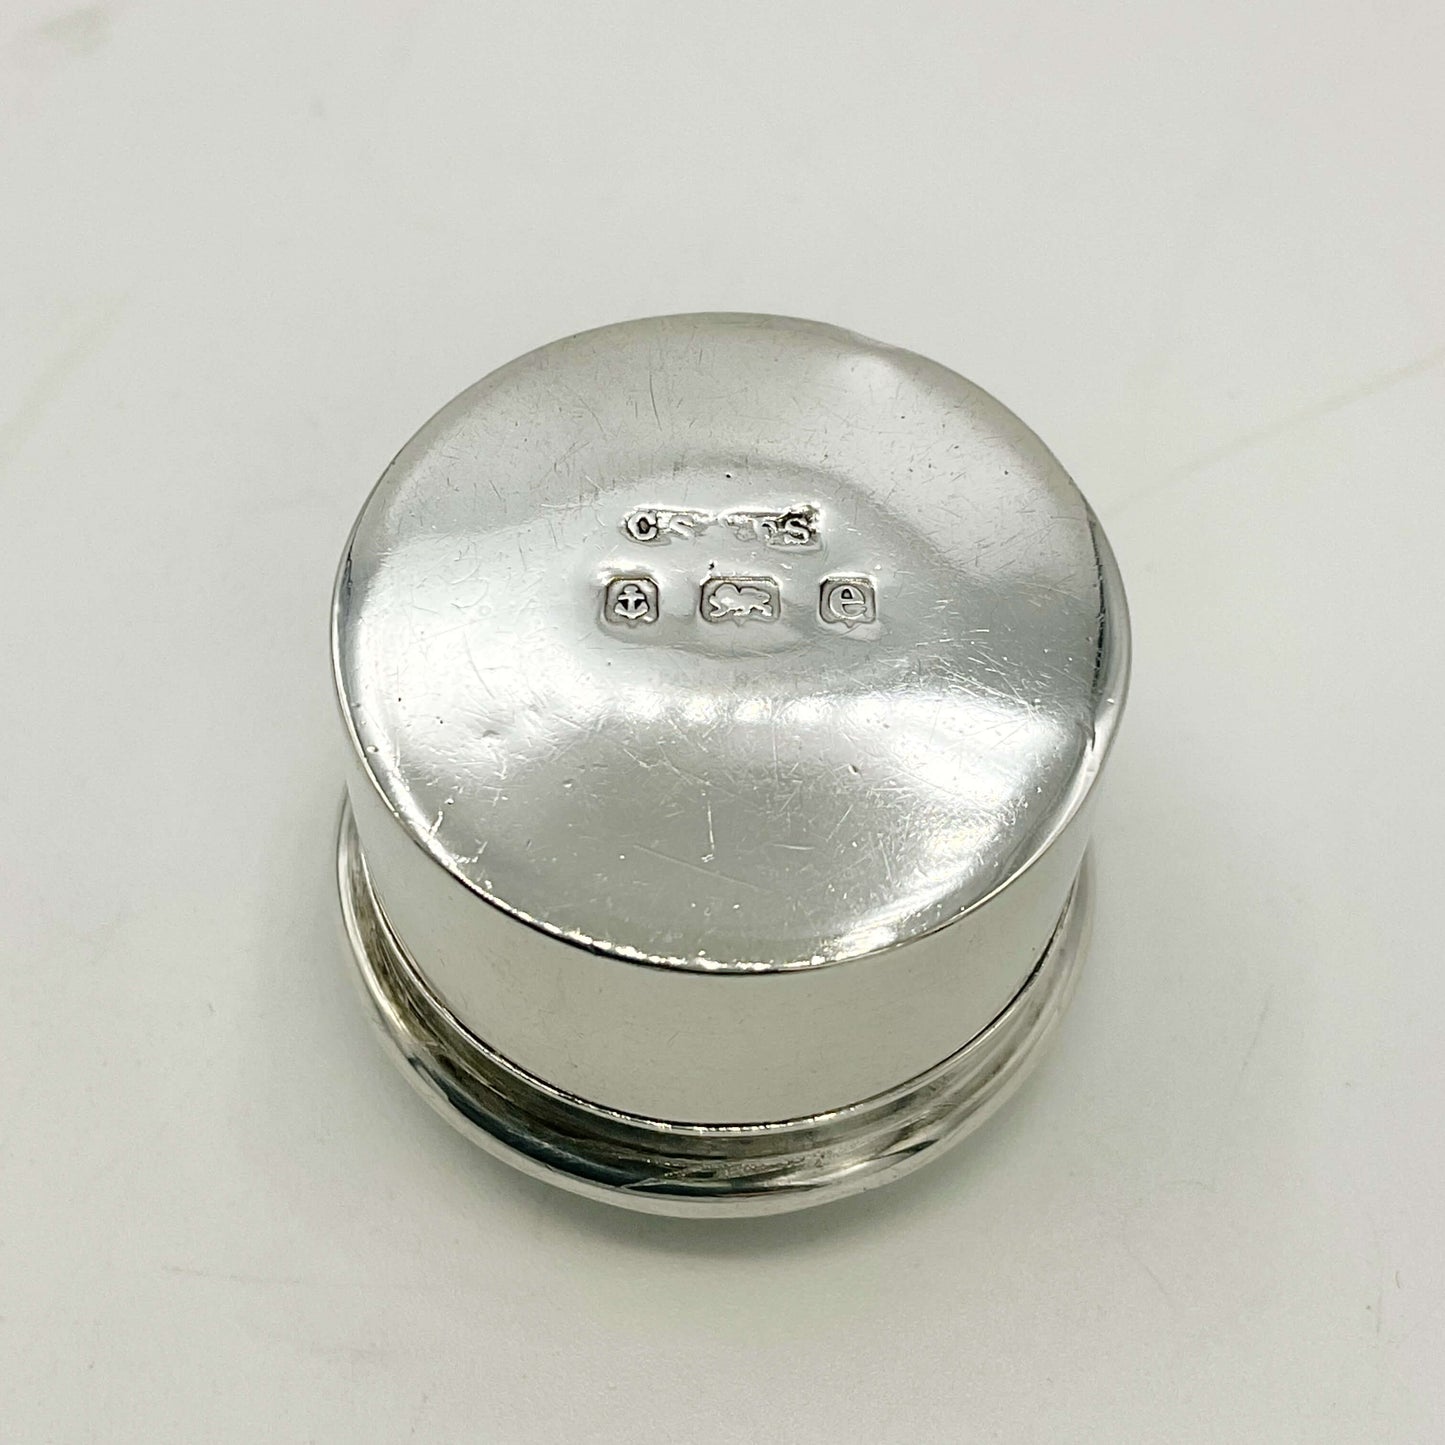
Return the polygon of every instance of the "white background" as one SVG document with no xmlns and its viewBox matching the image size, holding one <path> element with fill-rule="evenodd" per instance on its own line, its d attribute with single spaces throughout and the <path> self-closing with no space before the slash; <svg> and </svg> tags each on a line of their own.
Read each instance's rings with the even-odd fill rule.
<svg viewBox="0 0 1445 1445">
<path fill-rule="evenodd" d="M 7 1442 L 1430 1441 L 1445 1438 L 1445 994 L 1440 943 L 1445 379 L 1445 17 L 1437 0 L 1209 0 L 1205 3 L 545 4 L 8 0 L 0 24 L 0 1437 Z M 632 1218 L 512 1175 L 434 1119 L 379 1055 L 348 980 L 330 880 L 342 757 L 324 650 L 329 583 L 346 530 L 376 474 L 415 427 L 462 386 L 529 347 L 613 319 L 685 309 L 771 310 L 831 320 L 936 357 L 991 389 L 1044 435 L 1096 505 L 1120 555 L 1136 619 L 1135 691 L 1097 830 L 1099 901 L 1091 964 L 1053 1056 L 1015 1104 L 948 1161 L 886 1191 L 792 1218 L 708 1224 Z"/>
</svg>

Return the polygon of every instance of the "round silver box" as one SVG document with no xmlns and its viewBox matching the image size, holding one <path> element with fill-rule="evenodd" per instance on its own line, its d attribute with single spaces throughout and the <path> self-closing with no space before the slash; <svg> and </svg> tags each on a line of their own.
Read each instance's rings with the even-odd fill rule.
<svg viewBox="0 0 1445 1445">
<path fill-rule="evenodd" d="M 997 1106 L 1033 1062 L 1069 997 L 1086 935 L 1088 818 L 1126 690 L 1128 625 L 1120 579 L 1099 523 L 1058 462 L 1018 419 L 975 386 L 936 363 L 825 325 L 777 317 L 698 314 L 630 322 L 558 341 L 503 367 L 439 411 L 389 466 L 355 523 L 335 588 L 333 652 L 351 770 L 338 850 L 343 917 L 376 1021 L 413 1080 L 441 1111 L 495 1154 L 572 1189 L 640 1209 L 677 1214 L 762 1213 L 810 1204 L 881 1183 L 942 1152 Z"/>
</svg>

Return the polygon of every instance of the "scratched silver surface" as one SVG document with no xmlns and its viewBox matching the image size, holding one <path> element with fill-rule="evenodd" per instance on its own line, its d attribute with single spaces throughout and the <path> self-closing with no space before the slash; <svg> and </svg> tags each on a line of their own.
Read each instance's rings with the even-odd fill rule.
<svg viewBox="0 0 1445 1445">
<path fill-rule="evenodd" d="M 334 638 L 338 685 L 365 782 L 438 865 L 508 912 L 590 948 L 694 971 L 790 970 L 868 955 L 936 930 L 981 901 L 1048 847 L 1081 805 L 1106 750 L 1121 694 L 1127 631 L 1111 559 L 1086 503 L 1042 442 L 998 402 L 944 366 L 828 326 L 780 318 L 727 315 L 650 319 L 579 335 L 520 358 L 461 395 L 420 430 L 387 470 L 355 526 L 338 585 Z M 819 545 L 775 548 L 723 526 L 642 544 L 622 524 L 637 509 L 780 509 L 816 507 Z M 775 578 L 782 606 L 773 620 L 710 623 L 698 605 L 707 578 Z M 861 627 L 827 625 L 819 615 L 819 587 L 832 575 L 873 579 L 878 621 Z M 628 627 L 603 618 L 608 579 L 636 573 L 656 579 L 660 617 Z"/>
<path fill-rule="evenodd" d="M 1088 929 L 1090 879 L 1087 864 L 1080 871 L 1038 965 L 1010 1005 L 985 1028 L 935 1066 L 844 1108 L 780 1122 L 726 1127 L 670 1123 L 629 1115 L 564 1092 L 523 1071 L 461 1024 L 420 975 L 379 909 L 350 811 L 344 811 L 338 841 L 338 883 L 344 926 L 359 968 L 356 975 L 382 1043 L 422 1097 L 465 1135 L 512 1166 L 583 1195 L 643 1212 L 691 1217 L 768 1214 L 808 1207 L 880 1186 L 936 1159 L 988 1119 L 1032 1070 L 1069 1003 Z"/>
</svg>

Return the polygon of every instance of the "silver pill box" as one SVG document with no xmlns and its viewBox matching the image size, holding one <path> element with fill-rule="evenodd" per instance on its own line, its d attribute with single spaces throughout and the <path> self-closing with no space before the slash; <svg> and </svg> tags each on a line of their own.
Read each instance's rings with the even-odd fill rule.
<svg viewBox="0 0 1445 1445">
<path fill-rule="evenodd" d="M 937 363 L 826 325 L 768 316 L 694 314 L 630 322 L 563 339 L 512 362 L 451 401 L 406 445 L 369 496 L 346 546 L 333 601 L 333 655 L 349 768 L 338 854 L 343 919 L 374 1021 L 414 1083 L 442 1113 L 494 1154 L 570 1189 L 645 1211 L 699 1215 L 765 1213 L 813 1204 L 885 1182 L 938 1155 L 999 1105 L 1033 1063 L 1071 995 L 1087 931 L 1089 819 L 1126 690 L 1129 633 L 1122 584 L 1098 520 L 1055 458 L 1017 418 L 977 387 Z"/>
</svg>

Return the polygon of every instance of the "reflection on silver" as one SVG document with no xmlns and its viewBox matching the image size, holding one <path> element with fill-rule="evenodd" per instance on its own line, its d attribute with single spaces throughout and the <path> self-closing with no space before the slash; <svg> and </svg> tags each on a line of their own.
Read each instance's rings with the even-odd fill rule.
<svg viewBox="0 0 1445 1445">
<path fill-rule="evenodd" d="M 1005 1022 L 1062 953 L 1090 810 L 1124 696 L 1128 631 L 1118 574 L 1098 523 L 1053 456 L 1000 404 L 937 364 L 822 325 L 764 317 L 710 316 L 640 321 L 564 340 L 502 368 L 441 411 L 396 458 L 359 517 L 338 579 L 334 623 L 335 670 L 348 730 L 354 841 L 345 847 L 353 946 L 393 1043 L 503 1153 L 629 1203 L 690 1208 L 663 1180 L 678 1164 L 644 1134 L 618 1174 L 599 1118 L 625 1117 L 650 1130 L 700 1132 L 711 1152 L 708 1209 L 755 1208 L 758 1190 L 728 1183 L 728 1142 L 740 1129 L 803 1140 L 819 1116 L 835 1120 L 851 1177 L 877 1182 L 898 1162 L 863 1103 L 897 1096 L 989 1037 L 993 1069 L 1016 1071 L 1033 1052 Z M 926 1158 L 979 1112 L 981 1094 L 933 1091 Z M 830 1197 L 839 1181 L 793 1189 L 803 1165 L 784 1149 L 766 1208 Z M 598 1131 L 559 1153 L 553 1127 Z M 549 1124 L 554 1093 L 581 1112 Z"/>
<path fill-rule="evenodd" d="M 771 1214 L 845 1197 L 907 1174 L 971 1133 L 1017 1090 L 1073 993 L 1090 923 L 1089 871 L 1086 861 L 1042 958 L 1003 1013 L 955 1054 L 898 1087 L 840 1110 L 778 1123 L 728 1127 L 686 1126 L 622 1113 L 567 1095 L 519 1069 L 463 1028 L 417 973 L 379 909 L 349 810 L 343 811 L 338 848 L 339 884 L 345 925 L 377 1032 L 413 1085 L 437 1111 L 483 1147 L 517 1168 L 583 1195 L 655 1214 L 698 1217 Z"/>
</svg>

